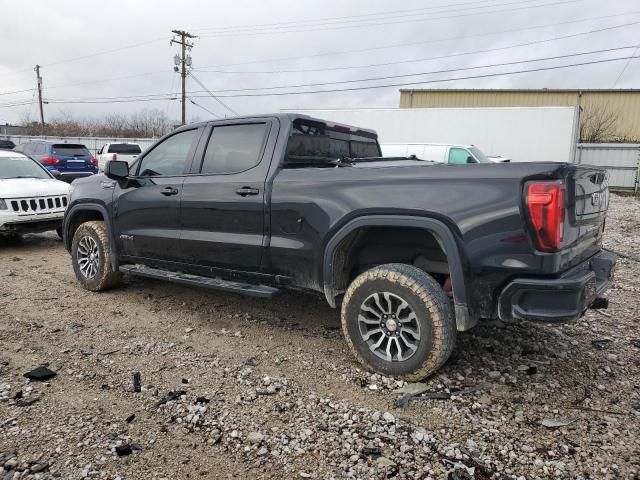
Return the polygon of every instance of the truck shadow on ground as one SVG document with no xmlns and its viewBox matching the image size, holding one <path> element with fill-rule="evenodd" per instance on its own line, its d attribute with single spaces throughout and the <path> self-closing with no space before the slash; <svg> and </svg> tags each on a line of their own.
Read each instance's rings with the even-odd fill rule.
<svg viewBox="0 0 640 480">
<path fill-rule="evenodd" d="M 490 382 L 511 390 L 530 390 L 522 386 L 529 384 L 533 390 L 541 383 L 553 388 L 570 388 L 561 395 L 574 400 L 585 395 L 585 388 L 580 388 L 581 382 L 592 383 L 589 379 L 599 376 L 598 353 L 588 339 L 572 337 L 573 333 L 580 334 L 580 327 L 575 324 L 563 327 L 525 322 L 509 324 L 494 320 L 483 321 L 470 331 L 458 334 L 455 351 L 449 360 L 428 382 L 464 386 Z M 148 279 L 130 278 L 128 287 L 155 301 L 160 309 L 176 302 L 208 328 L 218 331 L 223 328 L 246 331 L 247 340 L 251 342 L 251 335 L 258 335 L 259 339 L 271 335 L 286 334 L 288 341 L 305 350 L 304 344 L 316 338 L 327 339 L 335 357 L 330 360 L 344 368 L 358 368 L 342 337 L 339 309 L 331 309 L 321 296 L 296 292 L 286 292 L 271 300 L 242 297 L 237 295 L 172 285 Z M 363 371 L 363 378 L 371 374 Z"/>
</svg>

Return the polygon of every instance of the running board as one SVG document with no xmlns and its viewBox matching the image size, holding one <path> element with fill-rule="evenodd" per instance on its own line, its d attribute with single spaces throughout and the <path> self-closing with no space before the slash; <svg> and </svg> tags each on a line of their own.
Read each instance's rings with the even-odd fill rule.
<svg viewBox="0 0 640 480">
<path fill-rule="evenodd" d="M 272 298 L 281 292 L 278 288 L 264 285 L 257 285 L 232 281 L 165 270 L 157 269 L 142 265 L 123 265 L 119 267 L 119 271 L 123 273 L 155 279 L 164 280 L 176 283 L 218 290 L 236 293 L 248 296 L 264 298 Z"/>
</svg>

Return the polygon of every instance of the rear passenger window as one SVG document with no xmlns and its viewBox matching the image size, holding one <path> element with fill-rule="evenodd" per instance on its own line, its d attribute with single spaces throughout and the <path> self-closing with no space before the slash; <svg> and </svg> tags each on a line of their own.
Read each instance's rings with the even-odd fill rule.
<svg viewBox="0 0 640 480">
<path fill-rule="evenodd" d="M 201 170 L 202 174 L 229 174 L 242 172 L 256 166 L 260 161 L 266 134 L 266 124 L 254 124 L 219 126 L 214 127 L 207 146 Z"/>
</svg>

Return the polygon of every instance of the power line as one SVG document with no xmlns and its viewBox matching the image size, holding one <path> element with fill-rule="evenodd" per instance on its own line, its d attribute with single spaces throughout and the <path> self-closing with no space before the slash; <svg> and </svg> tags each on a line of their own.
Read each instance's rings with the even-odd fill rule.
<svg viewBox="0 0 640 480">
<path fill-rule="evenodd" d="M 623 68 L 613 84 L 613 88 L 615 88 L 618 83 L 623 76 L 628 67 L 632 60 L 632 58 L 629 58 L 627 62 L 625 64 Z M 633 53 L 634 57 L 638 52 L 640 48 L 640 44 L 639 42 Z"/>
<path fill-rule="evenodd" d="M 204 88 L 206 92 L 225 108 L 233 114 L 238 116 L 239 114 L 225 103 L 222 101 L 213 93 L 194 75 L 192 71 L 188 72 L 192 78 L 203 88 Z"/>
<path fill-rule="evenodd" d="M 222 89 L 216 91 L 221 92 L 253 91 L 288 88 L 297 88 L 311 86 L 332 85 L 346 83 L 364 82 L 389 79 L 394 78 L 402 78 L 435 74 L 487 68 L 491 68 L 518 64 L 552 60 L 593 54 L 635 48 L 635 45 L 606 49 L 602 49 L 575 53 L 549 57 L 541 57 L 516 61 L 455 68 L 389 76 L 363 78 L 343 81 L 325 82 L 320 82 L 309 84 L 285 85 L 262 87 L 239 89 Z M 81 98 L 77 100 L 117 100 L 151 98 L 164 98 L 172 93 L 160 93 L 110 97 L 95 97 Z M 219 95 L 213 94 L 191 71 L 189 73 L 199 85 L 206 89 L 187 92 L 190 95 L 201 93 L 207 93 L 215 98 Z"/>
<path fill-rule="evenodd" d="M 360 53 L 397 48 L 411 46 L 420 46 L 454 40 L 464 40 L 473 38 L 513 33 L 518 33 L 524 31 L 565 25 L 609 18 L 634 15 L 640 14 L 640 10 L 635 11 L 594 17 L 586 17 L 567 21 L 530 26 L 525 26 L 507 30 L 486 32 L 482 33 L 462 36 L 458 35 L 450 37 L 446 37 L 424 41 L 399 43 L 374 47 L 370 47 L 348 50 L 329 52 L 310 54 L 295 56 L 256 60 L 234 63 L 219 64 L 202 67 L 203 68 L 213 68 L 277 62 L 332 56 L 337 56 L 355 53 Z"/>
<path fill-rule="evenodd" d="M 91 99 L 83 100 L 45 100 L 44 103 L 47 104 L 98 104 L 121 103 L 144 102 L 159 101 L 174 100 L 178 100 L 178 97 L 163 97 L 161 98 L 146 98 L 126 99 L 116 100 L 118 99 L 110 100 L 89 100 Z"/>
<path fill-rule="evenodd" d="M 48 67 L 65 63 L 75 62 L 76 61 L 94 57 L 125 50 L 135 48 L 157 42 L 161 41 L 165 41 L 171 37 L 162 36 L 164 37 L 157 38 L 147 41 L 102 51 L 91 54 L 84 55 L 41 65 L 45 67 Z"/>
<path fill-rule="evenodd" d="M 90 80 L 81 82 L 57 85 L 47 86 L 48 90 L 93 84 L 100 83 L 105 83 L 117 80 L 133 78 L 144 76 L 154 75 L 160 73 L 167 73 L 169 70 L 164 69 L 150 72 L 144 72 L 137 74 L 127 75 L 108 78 L 103 78 Z M 0 92 L 0 96 L 31 91 L 35 91 L 36 89 L 32 88 L 28 89 L 14 91 L 10 92 Z"/>
<path fill-rule="evenodd" d="M 199 104 L 189 97 L 187 97 L 190 102 L 194 105 L 204 110 L 215 117 L 216 118 L 221 118 L 220 116 L 210 110 Z"/>
<path fill-rule="evenodd" d="M 218 89 L 217 92 L 261 91 L 268 90 L 274 90 L 286 88 L 297 88 L 317 86 L 332 85 L 366 82 L 429 75 L 479 69 L 500 67 L 528 63 L 561 59 L 616 51 L 635 48 L 635 45 L 626 46 L 580 52 L 568 54 L 520 60 L 515 61 L 455 68 L 413 73 L 363 78 L 325 82 L 319 82 L 299 84 L 294 84 L 236 89 Z M 206 87 L 190 71 L 190 75 L 206 90 Z M 202 93 L 200 92 L 189 92 L 192 93 Z"/>
<path fill-rule="evenodd" d="M 219 95 L 219 97 L 226 98 L 255 97 L 300 95 L 324 93 L 347 92 L 416 85 L 438 83 L 463 80 L 487 78 L 535 72 L 546 71 L 607 63 L 624 60 L 631 58 L 640 58 L 640 56 L 628 56 L 622 57 L 569 64 L 544 67 L 506 72 L 482 74 L 478 75 L 421 81 L 370 86 L 354 87 L 333 89 L 287 92 L 258 93 Z"/>
<path fill-rule="evenodd" d="M 0 92 L 0 96 L 6 95 L 10 95 L 18 93 L 29 92 L 35 91 L 37 89 L 33 88 L 28 88 L 30 89 L 25 89 L 7 92 Z"/>
<path fill-rule="evenodd" d="M 375 26 L 382 26 L 396 24 L 400 23 L 404 24 L 429 22 L 434 20 L 438 20 L 501 13 L 525 10 L 550 6 L 556 7 L 558 6 L 573 3 L 582 2 L 585 0 L 565 0 L 537 5 L 494 10 L 456 15 L 441 16 L 437 17 L 429 16 L 425 18 L 410 20 L 405 19 L 397 21 L 367 23 L 351 25 L 337 25 L 318 28 L 311 28 L 295 30 L 278 29 L 278 30 L 259 32 L 250 32 L 210 34 L 201 34 L 200 37 L 248 36 L 280 34 L 287 33 L 303 33 L 319 31 L 363 28 Z"/>
<path fill-rule="evenodd" d="M 414 16 L 420 12 L 432 12 L 435 10 L 445 10 L 437 13 L 447 13 L 450 11 L 457 12 L 467 10 L 485 8 L 515 4 L 529 3 L 535 0 L 524 0 L 495 5 L 485 0 L 476 0 L 476 1 L 445 5 L 425 7 L 413 9 L 407 9 L 336 17 L 328 17 L 304 20 L 296 20 L 281 22 L 247 25 L 240 25 L 225 27 L 206 27 L 195 30 L 201 32 L 220 33 L 250 31 L 279 28 L 289 28 L 303 26 L 314 26 L 344 23 L 362 22 L 368 20 L 355 20 L 367 17 L 384 17 L 382 19 L 397 18 L 399 13 L 401 17 Z M 470 5 L 475 4 L 485 4 L 474 7 L 459 8 L 451 9 L 451 7 Z"/>
<path fill-rule="evenodd" d="M 240 74 L 262 74 L 285 73 L 295 73 L 325 71 L 331 71 L 366 68 L 436 60 L 482 53 L 486 53 L 550 42 L 596 33 L 598 33 L 640 24 L 640 21 L 627 23 L 565 35 L 488 49 L 463 52 L 431 57 L 427 57 L 415 59 L 364 65 L 351 65 L 335 67 L 304 69 L 281 70 L 247 71 L 209 70 L 206 67 L 194 70 L 207 73 Z M 157 70 L 137 74 L 120 76 L 104 79 L 104 78 L 74 83 L 49 86 L 48 90 L 99 83 L 105 83 L 118 80 L 158 74 L 167 72 L 167 70 Z M 0 92 L 0 96 L 26 92 L 37 90 L 35 88 L 6 92 Z"/>
<path fill-rule="evenodd" d="M 330 71 L 367 68 L 402 64 L 445 59 L 481 53 L 487 53 L 551 42 L 599 32 L 607 31 L 624 27 L 638 25 L 640 21 L 628 23 L 567 35 L 559 36 L 538 40 L 481 50 L 475 50 L 431 57 L 427 57 L 414 59 L 363 65 L 351 65 L 335 67 L 304 69 L 278 70 L 256 71 L 237 71 L 219 70 L 193 69 L 199 72 L 210 73 L 235 74 L 265 74 L 294 73 Z"/>
<path fill-rule="evenodd" d="M 299 91 L 291 92 L 250 93 L 240 94 L 217 95 L 217 97 L 228 98 L 253 97 L 282 96 L 343 92 L 347 92 L 416 85 L 449 82 L 454 81 L 496 77 L 536 72 L 563 69 L 621 61 L 631 58 L 640 58 L 639 56 L 626 56 L 615 58 L 581 62 L 576 63 L 503 72 L 499 72 L 466 76 L 439 79 L 368 86 L 362 86 L 332 89 Z M 72 104 L 75 103 L 124 103 L 146 101 L 163 100 L 163 98 L 138 98 L 136 99 L 110 100 L 95 101 L 90 99 L 80 100 L 50 100 L 46 103 Z M 206 98 L 206 95 L 189 95 L 193 98 Z"/>
</svg>

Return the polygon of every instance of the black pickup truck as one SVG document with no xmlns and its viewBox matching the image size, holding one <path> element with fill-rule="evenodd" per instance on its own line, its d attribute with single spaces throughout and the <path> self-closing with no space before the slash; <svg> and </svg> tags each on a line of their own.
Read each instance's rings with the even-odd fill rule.
<svg viewBox="0 0 640 480">
<path fill-rule="evenodd" d="M 616 257 L 600 249 L 609 197 L 606 171 L 588 166 L 556 163 L 527 163 L 448 165 L 407 158 L 381 158 L 376 132 L 295 114 L 278 114 L 212 121 L 185 126 L 160 139 L 129 167 L 126 162 L 111 161 L 104 174 L 76 180 L 64 222 L 64 238 L 79 283 L 94 292 L 118 285 L 123 273 L 262 297 L 272 297 L 284 288 L 320 292 L 333 308 L 340 304 L 343 333 L 355 355 L 363 364 L 379 372 L 412 380 L 424 377 L 441 367 L 453 350 L 456 332 L 470 329 L 483 318 L 556 322 L 576 320 L 591 306 L 607 306 L 601 295 L 611 281 Z"/>
</svg>

